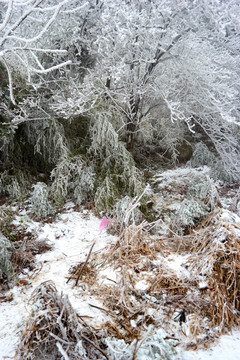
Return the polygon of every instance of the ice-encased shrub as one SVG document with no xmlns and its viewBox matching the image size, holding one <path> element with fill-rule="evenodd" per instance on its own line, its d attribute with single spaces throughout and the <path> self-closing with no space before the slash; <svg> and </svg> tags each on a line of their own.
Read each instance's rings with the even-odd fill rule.
<svg viewBox="0 0 240 360">
<path fill-rule="evenodd" d="M 89 152 L 99 164 L 101 169 L 98 180 L 97 189 L 95 197 L 95 204 L 97 204 L 98 209 L 106 211 L 112 210 L 115 204 L 121 196 L 128 195 L 133 197 L 139 195 L 143 189 L 142 175 L 136 167 L 134 160 L 131 154 L 127 150 L 123 142 L 119 140 L 118 134 L 111 122 L 110 114 L 99 113 L 97 116 L 96 120 L 90 130 L 91 140 L 91 145 L 89 149 Z"/>
<path fill-rule="evenodd" d="M 205 165 L 207 165 L 211 168 L 216 161 L 216 157 L 203 142 L 198 142 L 195 147 L 192 157 L 189 162 L 189 165 L 193 167 L 197 167 Z"/>
<path fill-rule="evenodd" d="M 141 360 L 167 360 L 180 359 L 174 345 L 176 345 L 176 341 L 172 340 L 163 340 L 167 336 L 165 332 L 161 329 L 155 331 L 150 329 L 148 333 L 144 339 L 139 341 L 139 342 L 136 346 L 136 339 L 130 344 L 126 344 L 124 340 L 119 340 L 107 338 L 106 341 L 108 347 L 107 351 L 112 360 L 132 360 L 135 352 L 136 359 Z"/>
<path fill-rule="evenodd" d="M 51 193 L 55 201 L 60 204 L 64 202 L 70 196 L 77 204 L 81 204 L 84 201 L 86 201 L 88 197 L 92 192 L 94 188 L 94 184 L 95 180 L 93 168 L 91 166 L 87 166 L 85 162 L 81 156 L 76 156 L 71 158 L 70 156 L 64 156 L 61 160 L 53 170 L 51 174 L 53 181 L 51 188 Z"/>
<path fill-rule="evenodd" d="M 121 199 L 115 204 L 114 211 L 116 218 L 121 223 L 124 218 L 131 205 L 132 201 L 132 200 L 129 196 L 125 196 L 125 197 Z M 139 224 L 142 220 L 143 215 L 140 210 L 136 207 L 131 211 L 129 218 L 129 222 L 132 223 Z"/>
<path fill-rule="evenodd" d="M 209 149 L 204 143 L 200 142 L 196 144 L 192 157 L 188 163 L 191 167 L 197 167 L 205 165 L 209 166 L 211 170 L 210 175 L 212 178 L 222 180 L 228 182 L 234 182 L 239 181 L 239 177 L 237 173 L 231 171 L 231 164 L 234 160 L 229 158 L 224 161 L 213 153 Z M 229 159 L 229 164 L 227 163 Z"/>
<path fill-rule="evenodd" d="M 12 152 L 13 152 L 14 148 L 14 130 L 11 126 L 7 127 L 2 125 L 2 121 L 6 122 L 8 121 L 4 118 L 2 112 L 0 115 L 0 165 L 5 164 L 9 162 L 9 157 Z M 1 113 L 3 109 L 3 105 L 1 108 Z M 0 99 L 1 97 L 1 89 L 0 91 Z"/>
<path fill-rule="evenodd" d="M 206 175 L 206 176 L 202 175 L 204 176 L 196 176 L 189 184 L 187 194 L 187 198 L 190 199 L 194 198 L 206 205 L 208 206 L 209 210 L 212 210 L 216 205 L 219 201 L 219 197 L 218 192 L 214 183 L 210 178 L 210 177 Z"/>
<path fill-rule="evenodd" d="M 49 191 L 48 187 L 45 183 L 41 182 L 36 183 L 38 184 L 33 185 L 33 190 L 31 196 L 30 201 L 32 208 L 32 213 L 39 218 L 46 217 L 51 214 L 53 213 L 53 207 L 50 202 L 49 199 Z"/>
<path fill-rule="evenodd" d="M 196 176 L 189 184 L 187 193 L 187 197 L 181 204 L 180 208 L 178 209 L 174 223 L 174 227 L 176 227 L 179 229 L 183 228 L 187 226 L 194 226 L 196 222 L 209 213 L 209 211 L 213 210 L 216 205 L 219 201 L 219 196 L 216 188 L 213 182 L 209 177 L 210 176 Z"/>
<path fill-rule="evenodd" d="M 12 176 L 9 175 L 7 171 L 4 171 L 0 176 L 0 193 L 9 195 L 13 197 L 15 197 L 15 196 L 19 198 L 21 195 L 21 190 L 18 182 L 16 178 Z"/>
<path fill-rule="evenodd" d="M 196 199 L 185 199 L 182 203 L 178 212 L 177 217 L 177 224 L 182 227 L 189 226 L 193 226 L 197 220 L 204 216 L 208 214 L 209 210 L 208 206 L 206 205 L 202 202 Z"/>
<path fill-rule="evenodd" d="M 30 181 L 25 173 L 19 170 L 14 175 L 10 175 L 8 171 L 4 171 L 0 176 L 0 194 L 5 194 L 18 199 L 18 200 L 22 198 L 26 193 L 30 185 Z"/>
<path fill-rule="evenodd" d="M 25 124 L 25 132 L 28 142 L 34 146 L 34 152 L 40 154 L 45 161 L 52 166 L 56 165 L 62 157 L 66 155 L 68 151 L 68 146 L 67 141 L 65 137 L 64 130 L 63 126 L 55 119 L 51 120 L 45 119 L 41 121 L 30 121 Z"/>
<path fill-rule="evenodd" d="M 0 232 L 0 281 L 2 278 L 4 273 L 6 275 L 8 279 L 11 279 L 13 276 L 13 271 L 12 264 L 10 260 L 13 251 L 13 247 L 10 241 Z"/>
<path fill-rule="evenodd" d="M 239 183 L 239 178 L 237 179 L 236 176 L 232 176 L 232 173 L 230 169 L 229 172 L 226 168 L 226 164 L 225 166 L 222 161 L 220 159 L 216 161 L 216 163 L 212 166 L 211 170 L 211 174 L 210 174 L 212 178 L 221 180 L 229 183 L 236 182 L 238 180 Z"/>
<path fill-rule="evenodd" d="M 102 181 L 100 186 L 98 187 L 96 191 L 94 200 L 96 208 L 99 211 L 103 210 L 107 212 L 111 211 L 114 205 L 118 199 L 119 199 L 120 195 L 116 187 L 116 185 L 113 180 L 112 182 L 111 175 L 107 175 L 103 181 Z"/>
</svg>

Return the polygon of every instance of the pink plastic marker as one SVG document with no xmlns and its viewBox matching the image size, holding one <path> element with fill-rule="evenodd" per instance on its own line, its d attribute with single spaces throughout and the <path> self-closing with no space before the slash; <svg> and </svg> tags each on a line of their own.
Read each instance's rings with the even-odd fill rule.
<svg viewBox="0 0 240 360">
<path fill-rule="evenodd" d="M 105 215 L 102 219 L 102 220 L 99 226 L 99 230 L 101 231 L 108 228 L 110 226 L 111 222 L 111 220 L 108 220 Z"/>
</svg>

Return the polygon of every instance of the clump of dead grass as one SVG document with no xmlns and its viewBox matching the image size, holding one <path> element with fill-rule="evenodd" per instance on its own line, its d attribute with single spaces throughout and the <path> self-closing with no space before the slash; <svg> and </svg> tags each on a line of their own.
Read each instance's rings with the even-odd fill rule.
<svg viewBox="0 0 240 360">
<path fill-rule="evenodd" d="M 20 273 L 24 268 L 28 268 L 29 270 L 33 270 L 35 266 L 35 257 L 37 254 L 41 254 L 46 252 L 50 250 L 52 247 L 46 240 L 37 240 L 33 238 L 29 239 L 25 239 L 14 242 L 14 246 L 15 250 L 12 256 L 11 261 L 13 265 L 15 272 L 16 273 Z"/>
<path fill-rule="evenodd" d="M 206 290 L 206 294 L 209 298 L 209 304 L 206 315 L 211 319 L 212 326 L 217 326 L 220 332 L 224 332 L 227 330 L 232 330 L 234 326 L 240 324 L 239 315 L 240 317 L 240 240 L 232 228 L 225 224 L 214 225 L 214 232 L 211 226 L 198 233 L 198 239 L 195 243 L 195 253 L 191 256 L 190 263 L 190 269 L 194 274 L 198 273 L 205 277 L 209 287 Z"/>
<path fill-rule="evenodd" d="M 107 335 L 118 339 L 122 339 L 129 344 L 133 341 L 139 341 L 144 331 L 149 325 L 158 326 L 164 326 L 175 331 L 180 342 L 182 337 L 186 347 L 196 348 L 201 344 L 206 346 L 212 342 L 216 336 L 228 330 L 232 330 L 235 325 L 239 325 L 240 289 L 240 241 L 234 231 L 234 227 L 228 225 L 221 220 L 222 210 L 215 210 L 196 228 L 185 235 L 172 234 L 168 237 L 158 238 L 151 236 L 145 223 L 138 225 L 130 225 L 122 229 L 116 244 L 101 253 L 89 253 L 86 261 L 73 268 L 71 278 L 78 285 L 78 279 L 88 284 L 88 291 L 104 304 L 98 308 L 106 314 L 106 321 L 102 326 Z M 186 262 L 182 264 L 184 271 L 179 273 L 169 267 L 169 263 L 166 259 L 170 254 L 187 255 Z M 104 285 L 98 276 L 100 269 L 109 267 L 117 271 L 117 280 Z M 185 311 L 186 317 L 186 330 L 176 317 L 176 312 Z M 139 290 L 137 284 L 143 280 L 147 285 L 144 290 Z M 201 281 L 207 286 L 200 286 Z M 175 327 L 178 321 L 180 326 Z"/>
<path fill-rule="evenodd" d="M 120 235 L 117 243 L 106 255 L 108 263 L 114 264 L 114 267 L 117 267 L 125 265 L 128 269 L 134 267 L 134 265 L 141 263 L 142 259 L 147 259 L 150 261 L 156 259 L 156 252 L 160 252 L 160 247 L 155 239 L 154 242 L 146 228 L 146 223 L 144 222 L 138 225 L 131 225 L 125 228 Z"/>
<path fill-rule="evenodd" d="M 85 282 L 88 286 L 88 288 L 92 295 L 98 298 L 104 305 L 98 308 L 106 314 L 106 321 L 102 327 L 109 335 L 123 340 L 127 343 L 131 343 L 134 339 L 139 339 L 140 334 L 139 327 L 143 326 L 147 326 L 154 323 L 154 319 L 148 314 L 148 309 L 151 305 L 143 295 L 142 297 L 135 288 L 135 284 L 138 279 L 138 275 L 143 271 L 148 271 L 152 265 L 152 260 L 156 259 L 156 253 L 155 244 L 145 229 L 145 223 L 138 225 L 130 225 L 123 230 L 116 244 L 105 252 L 101 254 L 94 254 L 91 247 L 85 261 L 70 269 L 71 274 L 68 280 L 75 281 L 74 287 Z M 105 266 L 111 266 L 119 271 L 119 278 L 117 283 L 113 282 L 109 285 L 102 284 L 98 276 L 98 272 Z"/>
<path fill-rule="evenodd" d="M 22 334 L 18 352 L 18 359 L 26 360 L 69 359 L 80 359 L 84 360 L 99 359 L 108 359 L 104 350 L 105 346 L 100 335 L 87 325 L 76 313 L 73 309 L 67 296 L 58 293 L 52 280 L 41 284 L 34 292 L 31 300 L 33 307 L 32 313 L 28 322 L 25 330 Z"/>
</svg>

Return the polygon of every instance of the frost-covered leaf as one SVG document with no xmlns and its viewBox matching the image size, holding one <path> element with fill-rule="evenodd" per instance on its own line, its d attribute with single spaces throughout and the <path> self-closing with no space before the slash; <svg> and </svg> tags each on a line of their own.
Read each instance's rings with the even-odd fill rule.
<svg viewBox="0 0 240 360">
<path fill-rule="evenodd" d="M 0 279 L 1 281 L 2 277 L 4 273 L 9 279 L 12 278 L 13 274 L 13 270 L 12 265 L 10 259 L 13 251 L 13 247 L 10 241 L 0 232 Z"/>
</svg>

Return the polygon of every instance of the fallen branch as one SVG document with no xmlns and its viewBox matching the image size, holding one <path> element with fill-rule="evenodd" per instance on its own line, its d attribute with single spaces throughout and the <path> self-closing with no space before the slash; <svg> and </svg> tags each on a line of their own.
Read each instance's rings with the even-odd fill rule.
<svg viewBox="0 0 240 360">
<path fill-rule="evenodd" d="M 95 245 L 95 241 L 94 240 L 93 244 L 92 244 L 86 259 L 84 263 L 80 266 L 80 268 L 78 267 L 74 274 L 73 274 L 68 278 L 67 283 L 76 275 L 77 275 L 77 280 L 76 278 L 75 286 L 77 286 L 81 275 L 88 262 L 94 246 Z"/>
</svg>

